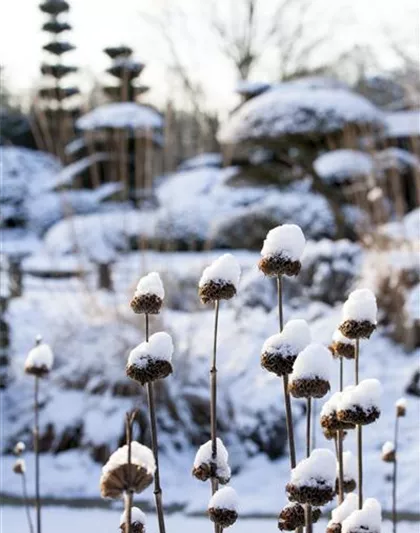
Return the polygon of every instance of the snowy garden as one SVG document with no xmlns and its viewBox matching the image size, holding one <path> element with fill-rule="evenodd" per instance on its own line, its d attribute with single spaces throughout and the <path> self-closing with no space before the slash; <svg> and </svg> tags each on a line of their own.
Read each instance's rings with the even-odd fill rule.
<svg viewBox="0 0 420 533">
<path fill-rule="evenodd" d="M 38 8 L 47 38 L 37 92 L 29 106 L 16 106 L 9 91 L 1 100 L 0 400 L 1 404 L 2 527 L 6 533 L 98 532 L 159 533 L 282 531 L 345 533 L 415 533 L 420 524 L 420 366 L 420 85 L 412 82 L 412 68 L 348 77 L 337 71 L 304 68 L 262 81 L 239 68 L 233 107 L 216 116 L 203 108 L 187 72 L 173 59 L 188 102 L 154 100 L 143 80 L 146 64 L 137 59 L 137 50 L 124 44 L 104 48 L 108 68 L 88 98 L 70 59 L 72 3 L 64 0 L 43 0 Z M 167 19 L 163 19 L 152 30 L 163 32 Z M 258 1 L 243 0 L 244 5 L 257 7 Z"/>
</svg>

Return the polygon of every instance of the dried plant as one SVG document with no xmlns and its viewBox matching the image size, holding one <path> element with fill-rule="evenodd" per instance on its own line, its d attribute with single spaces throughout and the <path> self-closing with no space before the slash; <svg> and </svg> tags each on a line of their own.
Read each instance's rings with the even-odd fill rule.
<svg viewBox="0 0 420 533">
<path fill-rule="evenodd" d="M 40 492 L 40 461 L 39 438 L 39 379 L 47 377 L 52 367 L 54 358 L 51 348 L 46 344 L 42 342 L 42 338 L 38 335 L 35 342 L 35 346 L 28 354 L 25 364 L 25 372 L 29 375 L 34 376 L 34 423 L 33 436 L 35 459 L 35 491 L 36 513 L 36 529 L 37 533 L 41 533 L 41 505 L 42 507 Z"/>
<path fill-rule="evenodd" d="M 34 530 L 29 506 L 29 502 L 27 490 L 26 473 L 26 465 L 25 460 L 21 457 L 23 454 L 26 448 L 25 444 L 22 442 L 18 442 L 14 448 L 14 453 L 18 458 L 15 463 L 13 467 L 13 472 L 20 476 L 22 481 L 22 492 L 24 505 L 27 518 L 28 526 L 30 533 L 33 533 Z"/>
</svg>

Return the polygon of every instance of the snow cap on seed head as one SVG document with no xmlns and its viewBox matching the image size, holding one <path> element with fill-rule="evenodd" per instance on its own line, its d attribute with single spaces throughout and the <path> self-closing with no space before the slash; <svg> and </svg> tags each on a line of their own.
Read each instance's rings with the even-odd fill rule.
<svg viewBox="0 0 420 533">
<path fill-rule="evenodd" d="M 21 459 L 17 459 L 15 463 L 14 462 L 13 471 L 14 473 L 22 475 L 26 472 L 26 465 L 25 460 L 20 458 Z"/>
<path fill-rule="evenodd" d="M 405 398 L 401 398 L 396 402 L 395 407 L 396 405 L 397 415 L 398 417 L 402 417 L 405 416 L 407 408 L 407 401 Z"/>
<path fill-rule="evenodd" d="M 304 459 L 298 463 L 291 473 L 291 482 L 297 486 L 304 486 L 312 483 L 312 481 L 322 479 L 329 485 L 334 488 L 336 480 L 336 457 L 330 450 L 322 448 L 318 448 L 313 450 L 308 458 Z"/>
<path fill-rule="evenodd" d="M 306 321 L 302 319 L 295 319 L 287 322 L 282 332 L 269 337 L 265 342 L 263 346 L 263 351 L 267 351 L 267 352 L 279 350 L 287 346 L 296 353 L 300 352 L 310 344 L 311 340 L 311 335 L 309 327 Z"/>
<path fill-rule="evenodd" d="M 375 325 L 377 321 L 377 304 L 375 295 L 368 289 L 359 289 L 350 293 L 350 294 L 343 306 L 343 320 L 368 321 Z"/>
<path fill-rule="evenodd" d="M 351 533 L 355 531 L 365 530 L 370 533 L 379 533 L 381 530 L 381 507 L 378 501 L 372 498 L 365 499 L 362 509 L 353 511 L 342 523 L 342 533 Z"/>
<path fill-rule="evenodd" d="M 140 296 L 148 294 L 152 294 L 158 296 L 162 301 L 165 294 L 163 284 L 158 272 L 152 272 L 139 279 L 135 293 L 135 296 Z"/>
<path fill-rule="evenodd" d="M 235 490 L 231 487 L 225 487 L 218 490 L 211 498 L 207 508 L 224 509 L 238 512 L 239 503 L 239 499 L 237 494 Z"/>
<path fill-rule="evenodd" d="M 293 366 L 293 372 L 291 376 L 291 381 L 299 379 L 309 379 L 318 378 L 329 382 L 331 373 L 331 355 L 328 349 L 324 346 L 318 343 L 311 343 L 300 352 Z"/>
<path fill-rule="evenodd" d="M 265 239 L 261 252 L 261 256 L 280 254 L 288 258 L 293 261 L 299 261 L 303 253 L 306 241 L 303 232 L 299 226 L 292 224 L 285 224 L 276 227 L 269 231 Z"/>
<path fill-rule="evenodd" d="M 355 344 L 356 344 L 354 339 L 350 339 L 344 336 L 338 328 L 333 334 L 332 341 L 338 343 L 347 344 L 355 346 Z"/>
<path fill-rule="evenodd" d="M 131 524 L 139 523 L 140 524 L 145 525 L 146 523 L 146 516 L 144 512 L 142 511 L 137 507 L 132 507 L 131 512 Z M 121 514 L 120 521 L 120 526 L 121 526 L 125 525 L 126 521 L 126 513 L 125 511 Z"/>
<path fill-rule="evenodd" d="M 366 379 L 362 381 L 356 386 L 352 386 L 346 387 L 341 396 L 339 402 L 339 410 L 353 409 L 355 405 L 364 409 L 368 409 L 372 407 L 379 407 L 382 390 L 382 387 L 378 379 L 373 378 L 371 379 Z"/>
<path fill-rule="evenodd" d="M 382 454 L 387 454 L 391 453 L 395 451 L 395 447 L 393 442 L 391 441 L 387 441 L 383 444 L 382 449 Z"/>
<path fill-rule="evenodd" d="M 240 266 L 236 258 L 232 254 L 228 253 L 221 256 L 212 263 L 212 264 L 205 268 L 199 282 L 199 287 L 203 287 L 207 283 L 211 281 L 218 282 L 223 281 L 231 284 L 236 288 L 238 287 L 241 271 Z"/>
<path fill-rule="evenodd" d="M 39 336 L 37 336 L 36 343 L 35 347 L 30 350 L 27 356 L 25 363 L 25 371 L 29 373 L 34 373 L 38 370 L 44 370 L 46 374 L 50 371 L 53 365 L 54 357 L 53 353 L 49 345 L 42 342 L 42 338 Z M 31 372 L 31 370 L 35 370 L 35 372 Z"/>
<path fill-rule="evenodd" d="M 329 524 L 340 524 L 354 511 L 358 510 L 358 496 L 354 493 L 350 493 L 346 495 L 346 496 L 343 502 L 336 508 L 332 512 L 332 518 Z"/>
<path fill-rule="evenodd" d="M 26 447 L 26 446 L 23 442 L 19 441 L 15 446 L 13 451 L 15 455 L 19 456 L 20 455 L 25 451 Z"/>
<path fill-rule="evenodd" d="M 129 355 L 128 362 L 129 365 L 134 365 L 140 368 L 147 365 L 150 359 L 157 361 L 158 360 L 171 362 L 174 349 L 172 338 L 167 332 L 158 332 L 150 336 L 149 340 L 140 344 L 131 351 Z"/>
</svg>

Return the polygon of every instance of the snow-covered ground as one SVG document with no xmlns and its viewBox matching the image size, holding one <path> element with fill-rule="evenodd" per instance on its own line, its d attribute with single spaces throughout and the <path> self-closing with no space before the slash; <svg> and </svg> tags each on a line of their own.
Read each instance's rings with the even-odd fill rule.
<svg viewBox="0 0 420 533">
<path fill-rule="evenodd" d="M 53 533 L 57 531 L 61 533 L 87 533 L 88 531 L 106 533 L 119 533 L 119 526 L 120 510 L 84 509 L 79 509 L 63 507 L 45 507 L 43 514 L 43 532 L 48 533 Z M 166 523 L 167 529 L 172 533 L 204 533 L 213 531 L 211 523 L 207 518 L 194 518 L 179 514 L 167 516 Z M 24 533 L 27 529 L 26 517 L 23 508 L 6 506 L 1 509 L 0 530 L 4 533 Z M 254 533 L 258 531 L 269 533 L 278 531 L 276 518 L 267 519 L 239 519 L 236 524 L 228 529 L 233 533 Z M 417 533 L 419 525 L 417 522 L 405 522 L 399 522 L 398 529 L 399 533 Z M 158 531 L 155 515 L 149 515 L 147 519 L 147 533 L 155 533 Z M 326 521 L 321 519 L 317 524 L 313 526 L 314 533 L 325 531 Z M 391 521 L 384 521 L 382 527 L 382 533 L 391 533 Z"/>
</svg>

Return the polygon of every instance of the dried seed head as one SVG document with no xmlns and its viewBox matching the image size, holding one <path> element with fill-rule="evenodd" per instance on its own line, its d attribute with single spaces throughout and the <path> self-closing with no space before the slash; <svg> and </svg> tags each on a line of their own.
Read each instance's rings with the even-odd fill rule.
<svg viewBox="0 0 420 533">
<path fill-rule="evenodd" d="M 138 493 L 142 492 L 152 483 L 156 467 L 154 457 L 152 451 L 148 448 L 135 441 L 131 442 L 131 464 L 128 464 L 128 445 L 123 446 L 113 453 L 106 464 L 103 468 L 100 483 L 101 493 L 102 497 L 107 498 L 117 499 L 121 497 L 123 493 L 129 490 Z"/>
<path fill-rule="evenodd" d="M 330 389 L 330 385 L 328 381 L 318 378 L 304 378 L 300 379 L 295 379 L 289 383 L 288 391 L 291 395 L 296 398 L 321 398 L 325 396 Z"/>
<path fill-rule="evenodd" d="M 407 402 L 405 398 L 400 398 L 396 403 L 396 411 L 397 417 L 404 417 L 406 414 Z"/>
<path fill-rule="evenodd" d="M 354 424 L 338 420 L 336 411 L 331 413 L 332 414 L 321 416 L 321 425 L 324 429 L 324 436 L 329 440 L 335 438 L 335 434 L 337 430 L 352 429 L 356 429 Z M 329 431 L 332 434 L 325 434 Z"/>
<path fill-rule="evenodd" d="M 396 453 L 394 443 L 390 441 L 386 441 L 388 442 L 385 442 L 382 448 L 382 459 L 383 461 L 388 463 L 392 463 L 396 461 Z"/>
<path fill-rule="evenodd" d="M 208 507 L 208 514 L 211 521 L 223 528 L 229 527 L 235 523 L 238 517 L 238 497 L 235 490 L 230 487 L 224 487 L 224 488 L 217 490 L 210 500 Z"/>
<path fill-rule="evenodd" d="M 144 294 L 137 296 L 135 294 L 130 302 L 131 309 L 137 314 L 150 314 L 154 315 L 159 314 L 163 303 L 163 300 L 154 294 Z"/>
<path fill-rule="evenodd" d="M 221 439 L 217 438 L 217 448 L 216 459 L 213 459 L 212 441 L 211 440 L 201 446 L 197 452 L 195 459 L 192 473 L 195 478 L 201 481 L 206 481 L 209 479 L 217 479 L 223 486 L 229 482 L 231 475 L 231 471 L 228 462 L 228 453 Z"/>
<path fill-rule="evenodd" d="M 342 322 L 339 327 L 340 332 L 346 337 L 350 339 L 368 339 L 376 328 L 376 323 L 373 323 L 367 320 L 361 320 L 361 321 L 349 319 Z"/>
<path fill-rule="evenodd" d="M 339 421 L 356 425 L 366 425 L 370 424 L 374 422 L 378 419 L 380 415 L 380 411 L 378 407 L 372 405 L 366 408 L 364 408 L 358 405 L 355 405 L 350 408 L 346 409 L 339 409 L 337 413 L 337 417 Z"/>
<path fill-rule="evenodd" d="M 343 357 L 347 359 L 355 359 L 355 347 L 354 345 L 337 341 L 333 341 L 329 348 L 332 353 L 334 358 Z"/>
<path fill-rule="evenodd" d="M 292 531 L 296 529 L 305 525 L 305 513 L 304 508 L 301 504 L 297 503 L 288 503 L 282 510 L 279 515 L 278 522 L 278 529 L 288 531 Z M 317 508 L 312 508 L 312 522 L 315 523 L 318 521 L 321 515 L 321 511 Z"/>
<path fill-rule="evenodd" d="M 30 350 L 26 359 L 25 364 L 25 373 L 38 377 L 44 377 L 50 373 L 53 363 L 54 358 L 53 353 L 49 345 L 41 342 L 41 341 L 37 336 L 35 347 Z"/>
<path fill-rule="evenodd" d="M 26 445 L 22 442 L 20 440 L 15 446 L 13 452 L 16 456 L 20 456 L 25 450 L 26 449 Z"/>
<path fill-rule="evenodd" d="M 238 262 L 232 254 L 225 254 L 216 259 L 212 264 L 205 268 L 199 282 L 199 294 L 203 303 L 213 302 L 222 299 L 227 300 L 232 298 L 236 293 L 240 278 L 241 270 Z"/>
<path fill-rule="evenodd" d="M 342 529 L 341 524 L 339 523 L 329 522 L 326 529 L 326 533 L 341 533 Z"/>
<path fill-rule="evenodd" d="M 13 467 L 13 472 L 17 474 L 22 475 L 25 473 L 26 469 L 25 461 L 22 459 L 17 459 Z"/>
<path fill-rule="evenodd" d="M 199 287 L 199 295 L 201 300 L 204 304 L 216 301 L 217 300 L 228 300 L 232 298 L 236 295 L 236 290 L 235 286 L 231 283 L 223 280 L 217 281 L 210 280 L 202 286 Z"/>
<path fill-rule="evenodd" d="M 261 258 L 258 264 L 259 269 L 267 276 L 272 277 L 277 277 L 283 275 L 291 277 L 296 276 L 300 273 L 301 267 L 301 262 L 298 260 L 293 262 L 289 257 L 285 257 L 281 254 L 272 254 Z"/>
<path fill-rule="evenodd" d="M 261 366 L 268 371 L 273 373 L 280 377 L 292 373 L 293 369 L 293 365 L 296 359 L 297 355 L 290 355 L 282 356 L 277 353 L 271 352 L 263 352 L 261 355 Z"/>
<path fill-rule="evenodd" d="M 286 490 L 290 500 L 304 504 L 308 504 L 319 507 L 328 503 L 335 497 L 335 487 L 327 486 L 321 482 L 316 486 L 310 485 L 302 485 L 298 486 L 291 482 L 286 485 Z"/>
<path fill-rule="evenodd" d="M 151 358 L 148 358 L 147 363 L 144 367 L 139 367 L 134 364 L 127 364 L 126 369 L 126 375 L 132 379 L 138 382 L 142 385 L 161 379 L 163 379 L 172 374 L 173 370 L 172 364 L 170 362 L 161 360 L 155 360 Z"/>
<path fill-rule="evenodd" d="M 159 332 L 152 335 L 149 340 L 140 344 L 130 352 L 126 368 L 126 372 L 127 376 L 143 385 L 166 377 L 171 374 L 173 370 L 171 361 L 174 348 L 172 339 L 170 335 L 164 332 Z"/>
</svg>

